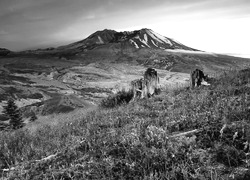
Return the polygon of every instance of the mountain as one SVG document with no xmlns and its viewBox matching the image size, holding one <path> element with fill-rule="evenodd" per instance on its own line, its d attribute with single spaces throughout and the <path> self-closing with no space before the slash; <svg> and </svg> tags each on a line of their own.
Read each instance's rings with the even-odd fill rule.
<svg viewBox="0 0 250 180">
<path fill-rule="evenodd" d="M 5 56 L 9 54 L 10 52 L 11 54 L 11 51 L 5 48 L 0 48 L 0 56 Z"/>
<path fill-rule="evenodd" d="M 182 44 L 172 39 L 159 34 L 150 29 L 145 28 L 140 30 L 119 32 L 107 29 L 93 33 L 85 39 L 63 46 L 58 47 L 51 51 L 45 51 L 61 59 L 76 60 L 80 60 L 82 64 L 86 65 L 99 62 L 104 63 L 127 63 L 131 65 L 141 65 L 145 67 L 152 67 L 160 69 L 164 69 L 169 71 L 189 73 L 193 68 L 199 68 L 211 72 L 215 72 L 221 69 L 235 68 L 249 62 L 243 58 L 238 58 L 230 56 L 200 51 Z"/>
<path fill-rule="evenodd" d="M 146 67 L 152 67 L 169 71 L 189 73 L 193 68 L 199 68 L 209 72 L 215 72 L 221 69 L 236 68 L 250 62 L 247 59 L 234 57 L 220 54 L 204 52 L 184 45 L 172 39 L 159 34 L 150 29 L 144 28 L 139 30 L 118 32 L 114 30 L 105 29 L 101 31 L 97 31 L 86 38 L 82 40 L 66 45 L 55 48 L 50 48 L 21 52 L 20 51 L 19 56 L 39 56 L 43 58 L 57 58 L 62 61 L 73 60 L 83 65 L 87 65 L 93 63 L 104 63 L 108 64 L 112 63 L 116 64 L 125 63 L 132 65 L 138 65 Z"/>
<path fill-rule="evenodd" d="M 65 46 L 59 47 L 59 49 L 67 50 L 68 49 L 79 49 L 83 50 L 85 49 L 89 50 L 95 48 L 96 46 L 103 45 L 119 43 L 123 45 L 123 47 L 127 47 L 139 49 L 140 48 L 163 49 L 181 49 L 186 50 L 197 51 L 194 49 L 186 46 L 173 40 L 173 39 L 165 37 L 157 33 L 150 29 L 144 29 L 132 31 L 117 32 L 113 30 L 110 30 L 106 29 L 102 31 L 98 31 L 90 35 L 90 36 L 85 39 Z"/>
</svg>

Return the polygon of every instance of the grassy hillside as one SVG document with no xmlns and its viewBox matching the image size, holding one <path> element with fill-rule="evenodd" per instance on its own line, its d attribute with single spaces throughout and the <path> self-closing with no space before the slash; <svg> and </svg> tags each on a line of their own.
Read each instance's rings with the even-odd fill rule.
<svg viewBox="0 0 250 180">
<path fill-rule="evenodd" d="M 101 107 L 97 110 L 89 113 L 80 120 L 55 126 L 45 126 L 31 133 L 27 130 L 18 130 L 14 132 L 0 132 L 0 169 L 4 169 L 0 174 L 7 179 L 172 179 L 250 179 L 250 161 L 249 152 L 250 132 L 250 69 L 239 71 L 232 71 L 222 75 L 217 79 L 213 80 L 212 85 L 208 87 L 202 87 L 192 90 L 181 88 L 164 92 L 150 99 L 117 106 L 113 108 Z"/>
</svg>

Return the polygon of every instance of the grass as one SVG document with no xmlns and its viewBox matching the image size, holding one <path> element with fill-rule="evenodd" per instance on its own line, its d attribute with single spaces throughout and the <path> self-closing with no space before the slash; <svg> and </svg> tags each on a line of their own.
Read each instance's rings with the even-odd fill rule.
<svg viewBox="0 0 250 180">
<path fill-rule="evenodd" d="M 234 179 L 249 179 L 250 169 L 249 145 L 250 139 L 250 68 L 242 71 L 233 71 L 221 75 L 219 79 L 214 79 L 210 87 L 200 87 L 193 90 L 182 88 L 168 91 L 149 99 L 145 99 L 134 102 L 117 104 L 115 100 L 124 96 L 118 96 L 105 103 L 111 103 L 106 106 L 101 106 L 95 111 L 89 113 L 80 120 L 55 126 L 45 126 L 32 133 L 26 130 L 19 130 L 12 132 L 0 132 L 0 169 L 15 167 L 11 171 L 2 171 L 2 177 L 9 179 L 127 179 L 167 179 L 171 180 L 178 179 Z M 182 137 L 180 133 L 192 131 L 197 130 Z"/>
</svg>

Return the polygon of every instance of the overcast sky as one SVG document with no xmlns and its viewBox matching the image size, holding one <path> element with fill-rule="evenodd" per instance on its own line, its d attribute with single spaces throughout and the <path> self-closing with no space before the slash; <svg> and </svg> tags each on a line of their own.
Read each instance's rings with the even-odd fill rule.
<svg viewBox="0 0 250 180">
<path fill-rule="evenodd" d="M 13 50 L 22 50 L 32 48 L 46 47 L 63 45 L 83 39 L 98 30 L 109 29 L 113 29 L 118 31 L 129 30 L 137 30 L 143 28 L 149 28 L 160 34 L 174 39 L 188 46 L 202 50 L 219 53 L 246 54 L 250 54 L 250 0 L 0 0 L 0 47 L 4 47 Z"/>
</svg>

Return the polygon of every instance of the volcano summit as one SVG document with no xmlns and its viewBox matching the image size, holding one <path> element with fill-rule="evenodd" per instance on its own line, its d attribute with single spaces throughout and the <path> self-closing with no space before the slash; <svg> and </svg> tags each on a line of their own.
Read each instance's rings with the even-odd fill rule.
<svg viewBox="0 0 250 180">
<path fill-rule="evenodd" d="M 165 49 L 178 49 L 195 51 L 195 49 L 186 46 L 173 40 L 173 39 L 165 37 L 157 33 L 150 29 L 144 29 L 132 31 L 117 32 L 113 30 L 110 30 L 106 29 L 102 31 L 98 31 L 90 35 L 90 36 L 83 40 L 70 44 L 66 46 L 59 47 L 59 49 L 92 49 L 97 46 L 99 45 L 114 44 L 120 43 L 123 47 L 140 49 L 139 48 Z"/>
</svg>

